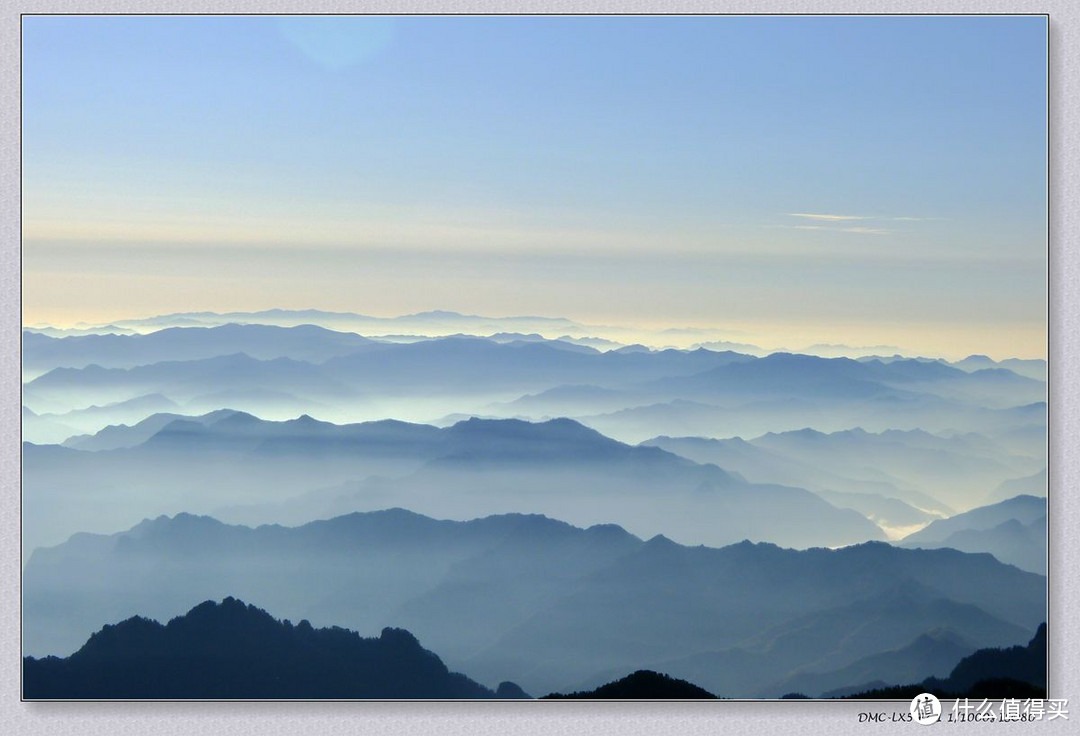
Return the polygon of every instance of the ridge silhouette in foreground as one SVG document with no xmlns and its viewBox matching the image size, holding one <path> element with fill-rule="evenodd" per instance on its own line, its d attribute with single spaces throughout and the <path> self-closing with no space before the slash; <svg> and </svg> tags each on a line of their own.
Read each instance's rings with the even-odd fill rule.
<svg viewBox="0 0 1080 736">
<path fill-rule="evenodd" d="M 91 637 L 81 649 L 67 658 L 24 658 L 23 696 L 28 699 L 492 699 L 500 695 L 459 673 L 450 672 L 438 656 L 422 647 L 414 636 L 404 629 L 384 628 L 378 638 L 364 638 L 352 631 L 336 627 L 315 629 L 305 620 L 295 624 L 276 620 L 267 612 L 228 596 L 220 603 L 207 600 L 165 625 L 139 616 L 105 627 Z M 499 690 L 501 697 L 528 697 L 513 683 L 501 683 Z"/>
</svg>

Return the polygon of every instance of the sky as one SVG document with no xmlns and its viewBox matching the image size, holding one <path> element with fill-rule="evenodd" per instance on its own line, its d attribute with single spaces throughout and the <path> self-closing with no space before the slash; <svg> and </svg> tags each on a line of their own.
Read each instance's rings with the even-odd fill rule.
<svg viewBox="0 0 1080 736">
<path fill-rule="evenodd" d="M 23 323 L 65 325 L 184 311 L 313 308 L 386 316 L 438 309 L 485 315 L 542 315 L 633 327 L 707 326 L 767 344 L 897 345 L 932 356 L 1046 357 L 1046 20 L 1035 17 L 280 17 L 25 16 L 23 22 Z"/>
</svg>

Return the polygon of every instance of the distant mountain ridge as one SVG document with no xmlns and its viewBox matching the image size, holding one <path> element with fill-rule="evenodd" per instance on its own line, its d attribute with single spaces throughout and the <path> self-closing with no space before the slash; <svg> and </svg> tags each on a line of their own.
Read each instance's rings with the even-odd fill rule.
<svg viewBox="0 0 1080 736">
<path fill-rule="evenodd" d="M 936 520 L 923 529 L 910 535 L 903 540 L 903 544 L 909 546 L 919 544 L 942 543 L 954 533 L 964 530 L 989 530 L 1003 523 L 1015 519 L 1025 524 L 1045 518 L 1047 510 L 1047 502 L 1045 498 L 1027 495 L 1018 496 L 992 505 L 979 507 L 949 518 Z"/>
<path fill-rule="evenodd" d="M 176 327 L 212 327 L 232 324 L 286 327 L 314 325 L 329 329 L 361 331 L 374 329 L 380 331 L 411 326 L 436 327 L 443 330 L 470 328 L 473 334 L 498 332 L 513 333 L 548 332 L 551 337 L 604 340 L 605 336 L 586 337 L 582 334 L 555 336 L 551 331 L 563 326 L 576 333 L 589 332 L 617 333 L 628 331 L 614 326 L 585 325 L 568 318 L 535 315 L 501 316 L 483 316 L 438 309 L 390 317 L 314 309 L 270 309 L 261 311 L 205 312 L 174 313 L 142 318 L 124 319 L 101 325 L 80 324 L 73 328 L 59 328 L 48 326 L 24 326 L 24 331 L 59 337 L 87 334 L 140 334 Z M 914 357 L 913 353 L 891 345 L 852 345 L 819 343 L 795 350 L 779 347 L 767 348 L 746 342 L 732 342 L 723 328 L 673 328 L 656 330 L 657 339 L 693 336 L 698 338 L 709 337 L 720 347 L 755 353 L 798 352 L 829 358 L 836 357 L 887 361 L 911 359 L 948 364 L 969 371 L 1001 366 L 1031 372 L 1033 377 L 1045 379 L 1046 360 L 1012 358 L 996 361 L 984 355 L 971 355 L 959 360 L 948 361 L 938 357 Z"/>
<path fill-rule="evenodd" d="M 161 360 L 131 367 L 106 368 L 93 363 L 80 368 L 55 367 L 25 383 L 22 402 L 37 413 L 63 413 L 92 404 L 116 403 L 156 392 L 179 404 L 209 410 L 230 406 L 262 415 L 275 408 L 275 400 L 260 400 L 259 392 L 293 408 L 334 418 L 372 412 L 383 402 L 397 418 L 403 418 L 404 399 L 423 397 L 428 418 L 439 401 L 505 399 L 567 383 L 630 384 L 672 375 L 686 375 L 750 356 L 706 351 L 604 352 L 559 341 L 525 341 L 501 342 L 475 337 L 443 337 L 403 343 L 366 342 L 352 349 L 334 347 L 338 355 L 316 363 L 305 352 L 284 350 L 275 339 L 255 357 L 243 351 L 243 341 L 216 340 L 200 348 L 207 357 Z M 102 336 L 94 339 L 145 340 L 152 336 Z M 215 328 L 188 331 L 211 334 Z"/>
<path fill-rule="evenodd" d="M 662 448 L 698 462 L 711 462 L 739 473 L 754 482 L 798 483 L 840 505 L 849 505 L 890 526 L 901 527 L 928 523 L 941 515 L 952 515 L 954 508 L 970 508 L 982 501 L 988 487 L 1042 464 L 1042 458 L 1009 454 L 1000 443 L 979 434 L 941 436 L 919 430 L 870 432 L 857 428 L 828 433 L 806 428 L 796 431 L 769 433 L 747 440 L 735 438 L 721 440 L 698 437 L 655 437 L 641 444 Z M 908 509 L 871 506 L 866 494 L 901 501 Z M 858 497 L 829 494 L 859 494 Z"/>
<path fill-rule="evenodd" d="M 113 448 L 95 452 L 51 446 L 24 445 L 28 504 L 24 512 L 24 543 L 30 548 L 57 543 L 76 531 L 106 531 L 135 523 L 140 518 L 187 511 L 204 514 L 228 507 L 232 521 L 298 523 L 379 507 L 402 506 L 433 515 L 457 519 L 518 511 L 542 513 L 584 525 L 615 522 L 647 537 L 664 531 L 681 541 L 719 545 L 747 538 L 799 547 L 844 544 L 884 538 L 882 530 L 856 511 L 837 508 L 807 490 L 791 486 L 753 484 L 714 465 L 701 465 L 654 447 L 636 447 L 615 441 L 568 418 L 532 423 L 515 420 L 466 420 L 445 428 L 386 420 L 341 426 L 304 417 L 283 422 L 268 422 L 242 412 L 221 411 L 205 417 L 162 422 L 152 417 L 132 428 L 117 428 L 68 443 L 77 448 Z M 69 488 L 69 479 L 78 477 L 78 493 Z"/>
<path fill-rule="evenodd" d="M 211 327 L 172 327 L 145 334 L 104 334 L 55 338 L 31 332 L 23 333 L 23 366 L 29 370 L 50 370 L 57 367 L 81 368 L 93 365 L 109 368 L 128 368 L 166 361 L 189 361 L 242 353 L 256 359 L 288 358 L 316 363 L 379 344 L 354 333 L 333 331 L 310 324 L 285 327 L 256 324 L 229 324 Z"/>
<path fill-rule="evenodd" d="M 573 384 L 628 391 L 620 410 L 686 399 L 729 409 L 732 403 L 787 399 L 846 405 L 845 413 L 873 408 L 862 404 L 905 402 L 922 416 L 948 408 L 949 403 L 1000 410 L 1045 399 L 1045 383 L 998 368 L 968 372 L 934 361 L 900 359 L 887 362 L 777 353 L 761 357 L 729 351 L 650 349 L 632 346 L 602 352 L 561 339 L 534 339 L 530 332 L 508 341 L 495 332 L 488 338 L 459 334 L 401 342 L 374 342 L 353 333 L 336 332 L 309 325 L 290 327 L 230 324 L 216 327 L 176 327 L 144 335 L 97 335 L 59 339 L 26 332 L 26 369 L 34 378 L 25 384 L 24 403 L 36 412 L 62 413 L 88 405 L 121 402 L 158 392 L 177 403 L 222 408 L 208 403 L 246 388 L 292 399 L 297 407 L 338 406 L 343 416 L 365 407 L 365 398 L 393 399 L 398 408 L 405 397 L 455 397 L 500 402 Z M 264 414 L 254 398 L 247 406 L 232 406 Z M 190 385 L 197 378 L 201 391 Z"/>
<path fill-rule="evenodd" d="M 1021 495 L 993 505 L 976 508 L 949 518 L 936 520 L 923 529 L 904 538 L 899 543 L 903 547 L 938 548 L 947 547 L 969 552 L 989 552 L 1003 562 L 1040 574 L 1046 574 L 1047 538 L 1047 503 L 1045 498 L 1026 495 Z"/>
<path fill-rule="evenodd" d="M 287 327 L 313 323 L 326 328 L 376 336 L 406 334 L 430 337 L 464 333 L 479 335 L 498 333 L 538 333 L 549 339 L 565 339 L 629 343 L 637 341 L 641 330 L 611 325 L 587 325 L 568 318 L 532 315 L 504 316 L 488 316 L 468 314 L 447 310 L 432 310 L 391 317 L 373 316 L 350 312 L 335 312 L 315 309 L 297 310 L 272 309 L 263 311 L 218 313 L 212 312 L 179 313 L 135 319 L 116 320 L 112 325 L 98 327 L 81 325 L 82 332 L 147 332 L 173 327 L 212 327 L 230 323 L 253 324 Z M 683 336 L 681 330 L 660 330 L 648 332 L 660 348 Z M 723 337 L 724 329 L 692 329 L 695 339 Z M 27 329 L 59 336 L 79 333 L 43 327 Z"/>
<path fill-rule="evenodd" d="M 175 324 L 206 325 L 234 322 L 246 322 L 282 326 L 292 326 L 309 322 L 349 324 L 354 322 L 385 325 L 405 323 L 420 323 L 440 320 L 452 324 L 475 320 L 505 325 L 522 323 L 567 326 L 577 325 L 566 318 L 534 316 L 487 317 L 475 315 L 468 315 L 448 310 L 432 310 L 391 317 L 378 317 L 349 312 L 337 312 L 314 309 L 301 310 L 269 309 L 250 312 L 195 312 L 170 314 L 138 319 L 115 320 L 113 324 L 120 327 L 131 326 L 152 328 Z"/>
<path fill-rule="evenodd" d="M 985 502 L 986 505 L 991 505 L 1017 496 L 1026 495 L 1041 497 L 1045 497 L 1047 493 L 1048 479 L 1046 467 L 1031 475 L 1019 478 L 1014 478 L 1003 481 L 989 496 Z"/>
</svg>

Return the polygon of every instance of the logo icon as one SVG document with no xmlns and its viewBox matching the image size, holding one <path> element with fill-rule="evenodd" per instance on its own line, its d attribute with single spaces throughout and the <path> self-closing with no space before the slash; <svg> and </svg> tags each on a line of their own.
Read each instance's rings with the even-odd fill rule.
<svg viewBox="0 0 1080 736">
<path fill-rule="evenodd" d="M 911 702 L 909 711 L 912 716 L 914 721 L 922 725 L 929 725 L 935 723 L 939 720 L 941 713 L 941 705 L 939 699 L 931 693 L 922 693 L 914 698 Z"/>
</svg>

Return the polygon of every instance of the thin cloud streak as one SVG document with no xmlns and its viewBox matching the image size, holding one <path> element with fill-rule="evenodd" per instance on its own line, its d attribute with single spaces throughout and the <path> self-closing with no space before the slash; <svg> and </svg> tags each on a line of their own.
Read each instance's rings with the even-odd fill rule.
<svg viewBox="0 0 1080 736">
<path fill-rule="evenodd" d="M 861 220 L 896 221 L 908 221 L 912 222 L 931 221 L 938 221 L 948 219 L 940 217 L 891 216 L 877 216 L 873 215 L 869 216 L 843 215 L 808 213 L 785 213 L 790 217 L 797 217 L 815 220 L 833 222 L 839 222 Z"/>
<path fill-rule="evenodd" d="M 848 221 L 855 220 L 874 219 L 867 216 L 840 215 L 830 214 L 803 213 L 787 213 L 788 216 L 795 217 L 826 221 Z"/>
<path fill-rule="evenodd" d="M 817 225 L 796 225 L 792 226 L 783 226 L 789 229 L 822 231 L 833 232 L 840 232 L 858 234 L 885 235 L 890 234 L 892 231 L 882 228 L 856 227 L 832 227 Z"/>
</svg>

